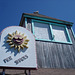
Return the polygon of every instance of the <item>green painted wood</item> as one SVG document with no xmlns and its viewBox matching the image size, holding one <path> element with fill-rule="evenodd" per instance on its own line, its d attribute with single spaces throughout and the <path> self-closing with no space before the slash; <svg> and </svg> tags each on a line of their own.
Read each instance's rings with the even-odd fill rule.
<svg viewBox="0 0 75 75">
<path fill-rule="evenodd" d="M 37 58 L 38 68 L 75 68 L 75 42 L 74 35 L 73 37 L 72 31 L 70 26 L 67 26 L 67 29 L 69 34 L 72 41 L 72 44 L 66 43 L 62 43 L 50 41 L 48 41 L 36 40 L 36 49 L 37 53 L 36 51 L 37 55 Z"/>
<path fill-rule="evenodd" d="M 33 35 L 35 35 L 34 22 L 39 22 L 37 23 L 41 22 L 39 23 L 45 23 L 49 24 L 51 34 L 52 38 L 53 39 L 47 40 L 49 39 L 39 39 L 35 38 L 36 40 L 45 41 L 49 41 L 61 43 L 72 44 L 71 38 L 70 38 L 66 25 L 53 23 L 42 21 L 32 19 L 32 25 Z M 54 25 L 61 26 L 65 28 L 65 30 L 68 40 L 67 42 L 63 41 L 58 41 L 54 40 L 53 32 L 52 29 L 52 25 Z M 38 32 L 39 32 L 39 31 L 38 30 Z"/>
<path fill-rule="evenodd" d="M 74 24 L 70 22 L 65 22 L 56 20 L 45 18 L 39 17 L 28 15 L 24 15 L 24 17 L 36 19 L 38 19 L 42 20 L 55 22 L 60 23 L 72 25 Z"/>
<path fill-rule="evenodd" d="M 27 27 L 27 18 L 25 18 L 25 27 Z"/>
<path fill-rule="evenodd" d="M 66 26 L 65 27 L 67 34 L 68 38 L 70 43 L 72 43 L 68 30 Z"/>
<path fill-rule="evenodd" d="M 35 35 L 34 26 L 33 19 L 31 20 L 32 24 L 32 31 L 33 35 Z"/>
<path fill-rule="evenodd" d="M 51 23 L 49 27 L 50 27 L 50 29 L 52 38 L 52 42 L 54 40 L 52 28 Z"/>
<path fill-rule="evenodd" d="M 75 39 L 75 34 L 72 27 L 71 28 L 72 32 Z"/>
</svg>

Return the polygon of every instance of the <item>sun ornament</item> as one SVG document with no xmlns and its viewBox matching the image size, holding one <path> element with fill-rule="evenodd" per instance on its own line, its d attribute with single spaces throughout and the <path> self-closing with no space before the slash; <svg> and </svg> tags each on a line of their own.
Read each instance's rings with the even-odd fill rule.
<svg viewBox="0 0 75 75">
<path fill-rule="evenodd" d="M 29 41 L 27 38 L 27 36 L 23 36 L 25 35 L 17 32 L 17 31 L 15 32 L 11 33 L 13 34 L 8 33 L 8 37 L 7 42 L 8 44 L 9 42 L 10 48 L 14 48 L 13 47 L 18 50 L 19 53 L 20 51 L 20 49 L 24 49 L 24 47 L 27 48 L 29 47 L 27 45 Z"/>
</svg>

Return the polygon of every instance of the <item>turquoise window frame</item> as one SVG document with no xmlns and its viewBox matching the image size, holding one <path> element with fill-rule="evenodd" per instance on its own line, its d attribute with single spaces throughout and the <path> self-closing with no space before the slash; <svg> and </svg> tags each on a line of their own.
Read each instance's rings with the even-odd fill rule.
<svg viewBox="0 0 75 75">
<path fill-rule="evenodd" d="M 25 18 L 25 28 L 27 28 L 27 18 Z"/>
<path fill-rule="evenodd" d="M 49 24 L 49 22 L 41 21 L 32 19 L 32 32 L 35 37 L 35 31 L 34 26 L 34 22 L 42 23 L 50 25 Z M 50 41 L 52 40 L 43 39 L 39 39 L 35 38 L 36 40 L 45 41 Z M 50 28 L 49 27 L 49 29 L 50 29 Z"/>
<path fill-rule="evenodd" d="M 43 21 L 32 19 L 32 32 L 35 37 L 35 35 L 34 22 L 44 23 L 49 24 L 49 27 L 51 34 L 52 39 L 48 40 L 49 39 L 39 39 L 35 38 L 35 40 L 43 41 L 47 41 L 60 43 L 72 44 L 72 43 L 68 30 L 66 25 L 59 24 L 47 22 L 45 21 Z M 66 28 L 65 29 L 68 39 L 68 42 L 61 41 L 57 41 L 53 39 L 53 36 L 52 25 L 62 26 Z"/>
<path fill-rule="evenodd" d="M 72 27 L 71 28 L 74 38 L 75 40 L 75 34 Z"/>
<path fill-rule="evenodd" d="M 54 25 L 59 26 L 60 26 L 65 28 L 65 30 L 68 40 L 68 42 L 61 41 L 57 41 L 53 39 L 52 41 L 54 42 L 58 42 L 63 43 L 72 44 L 72 43 L 68 30 L 66 25 L 58 24 L 54 23 L 50 23 L 51 27 L 51 32 L 53 37 L 52 25 L 56 26 Z"/>
<path fill-rule="evenodd" d="M 74 24 L 72 22 L 68 22 L 56 20 L 46 18 L 42 17 L 34 16 L 26 14 L 24 16 L 25 18 L 29 18 L 33 19 L 31 18 L 35 19 L 47 21 L 50 21 L 59 23 L 63 23 L 68 24 L 72 26 Z"/>
</svg>

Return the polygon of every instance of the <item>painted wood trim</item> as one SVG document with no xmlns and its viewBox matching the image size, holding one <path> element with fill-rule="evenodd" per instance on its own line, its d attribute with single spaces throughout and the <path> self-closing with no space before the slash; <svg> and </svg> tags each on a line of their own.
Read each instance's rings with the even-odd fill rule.
<svg viewBox="0 0 75 75">
<path fill-rule="evenodd" d="M 49 23 L 52 25 L 60 26 L 64 26 L 66 25 L 54 23 Z"/>
<path fill-rule="evenodd" d="M 34 20 L 32 21 L 42 23 L 49 24 L 49 22 L 37 20 Z"/>
<path fill-rule="evenodd" d="M 43 39 L 39 39 L 35 38 L 36 40 L 43 41 L 53 41 L 51 40 Z"/>
<path fill-rule="evenodd" d="M 73 44 L 72 43 L 68 30 L 66 25 L 57 24 L 53 23 L 50 24 L 53 25 L 61 26 L 65 27 L 65 29 L 68 39 L 69 43 L 68 41 L 67 43 Z M 53 40 L 53 41 L 58 42 L 60 42 L 60 41 Z M 64 41 L 61 42 L 62 44 L 63 42 Z M 51 33 L 53 34 L 53 32 Z M 64 43 L 66 43 L 65 41 Z M 51 27 L 51 29 L 52 29 L 52 28 Z M 53 36 L 54 35 L 52 35 L 52 36 Z"/>
<path fill-rule="evenodd" d="M 35 34 L 34 27 L 34 23 L 32 18 L 31 23 L 32 21 L 32 32 L 34 36 Z"/>
<path fill-rule="evenodd" d="M 74 40 L 75 38 L 75 34 L 72 27 L 71 28 L 73 34 Z"/>
<path fill-rule="evenodd" d="M 52 40 L 54 40 L 52 28 L 51 23 L 49 27 L 50 27 L 50 28 Z"/>
<path fill-rule="evenodd" d="M 51 42 L 58 43 L 69 44 L 73 44 L 71 42 L 67 42 L 59 41 L 51 40 L 43 39 L 39 39 L 35 38 L 36 41 L 40 41 Z"/>
<path fill-rule="evenodd" d="M 65 27 L 67 34 L 68 38 L 70 43 L 72 43 L 68 30 L 66 26 Z"/>
<path fill-rule="evenodd" d="M 25 18 L 25 26 L 27 29 L 27 18 Z"/>
<path fill-rule="evenodd" d="M 35 38 L 36 40 L 43 41 L 48 41 L 55 42 L 68 44 L 72 44 L 71 37 L 70 39 L 69 33 L 67 29 L 66 25 L 58 24 L 47 22 L 36 20 L 32 19 L 32 30 L 34 37 L 35 35 L 35 31 L 34 26 L 34 22 L 46 23 L 49 24 L 49 25 L 51 32 L 52 39 L 51 40 L 43 39 L 39 39 Z M 53 39 L 53 36 L 52 25 L 62 26 L 65 27 L 66 32 L 69 40 L 68 39 L 69 42 L 57 41 Z"/>
<path fill-rule="evenodd" d="M 46 18 L 40 17 L 29 15 L 24 15 L 24 17 L 32 18 L 33 19 L 38 19 L 42 20 L 55 22 L 59 23 L 68 24 L 72 26 L 74 24 L 71 22 L 67 22 L 55 20 Z"/>
</svg>

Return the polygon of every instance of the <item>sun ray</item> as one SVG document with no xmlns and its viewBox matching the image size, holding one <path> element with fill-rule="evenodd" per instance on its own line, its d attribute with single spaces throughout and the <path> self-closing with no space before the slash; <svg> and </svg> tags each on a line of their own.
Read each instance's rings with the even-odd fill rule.
<svg viewBox="0 0 75 75">
<path fill-rule="evenodd" d="M 21 35 L 24 36 L 24 34 Z"/>
<path fill-rule="evenodd" d="M 12 35 L 8 33 L 8 35 L 12 37 Z"/>
<path fill-rule="evenodd" d="M 24 48 L 23 45 L 21 45 L 19 46 L 23 49 Z"/>
<path fill-rule="evenodd" d="M 14 42 L 9 42 L 9 45 L 12 45 L 13 43 Z"/>
<path fill-rule="evenodd" d="M 20 46 L 18 46 L 18 51 L 20 51 Z"/>
<path fill-rule="evenodd" d="M 8 39 L 12 40 L 11 39 L 13 38 L 8 36 Z"/>
<path fill-rule="evenodd" d="M 15 45 L 15 50 L 17 47 L 17 45 Z"/>
<path fill-rule="evenodd" d="M 28 42 L 30 40 L 27 39 L 24 41 Z"/>
<path fill-rule="evenodd" d="M 23 46 L 27 48 L 29 47 L 24 44 L 23 45 Z"/>
<path fill-rule="evenodd" d="M 23 43 L 27 45 L 28 43 L 29 42 L 25 42 Z"/>
<path fill-rule="evenodd" d="M 23 38 L 26 39 L 28 37 L 26 36 Z"/>
<path fill-rule="evenodd" d="M 18 34 L 17 31 L 14 33 Z"/>
<path fill-rule="evenodd" d="M 10 45 L 10 48 L 13 48 L 14 46 L 14 44 Z"/>
<path fill-rule="evenodd" d="M 7 42 L 11 42 L 13 40 L 7 40 Z"/>
<path fill-rule="evenodd" d="M 12 35 L 14 36 L 15 34 L 13 31 Z"/>
</svg>

